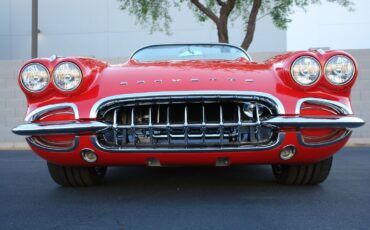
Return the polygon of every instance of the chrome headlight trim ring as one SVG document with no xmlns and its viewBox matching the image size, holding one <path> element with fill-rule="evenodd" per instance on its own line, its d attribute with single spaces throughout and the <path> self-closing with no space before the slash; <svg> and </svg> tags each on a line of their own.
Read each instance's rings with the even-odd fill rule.
<svg viewBox="0 0 370 230">
<path fill-rule="evenodd" d="M 24 66 L 20 72 L 19 77 L 19 79 L 23 88 L 28 91 L 34 93 L 42 92 L 43 91 L 47 88 L 51 81 L 51 78 L 50 73 L 47 67 L 40 63 L 34 62 L 33 62 Z M 41 67 L 47 74 L 47 81 L 46 85 L 42 88 L 38 90 L 33 90 L 27 87 L 24 82 L 22 75 L 27 68 L 34 65 L 35 66 Z"/>
<path fill-rule="evenodd" d="M 354 61 L 349 57 L 345 55 L 341 55 L 335 55 L 330 57 L 326 62 L 324 68 L 325 77 L 327 81 L 331 84 L 338 86 L 340 86 L 348 84 L 353 78 L 355 74 L 356 68 Z M 337 58 L 337 57 L 341 57 L 347 59 L 349 61 L 352 66 L 353 70 L 351 75 L 349 79 L 344 82 L 339 84 L 334 82 L 329 79 L 326 73 L 326 70 L 328 65 L 332 59 Z"/>
<path fill-rule="evenodd" d="M 322 73 L 321 69 L 321 65 L 320 63 L 317 59 L 312 56 L 307 55 L 303 55 L 296 58 L 293 62 L 290 67 L 290 74 L 293 80 L 298 84 L 302 86 L 311 86 L 315 84 L 320 78 Z M 293 68 L 297 62 L 304 58 L 308 58 L 315 62 L 318 65 L 319 71 L 317 75 L 317 77 L 314 81 L 309 84 L 304 84 L 301 82 L 297 81 L 293 74 Z"/>
</svg>

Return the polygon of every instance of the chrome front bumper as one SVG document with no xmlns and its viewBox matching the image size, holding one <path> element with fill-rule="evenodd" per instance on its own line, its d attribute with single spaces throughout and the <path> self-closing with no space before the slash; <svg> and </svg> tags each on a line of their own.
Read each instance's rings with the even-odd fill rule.
<svg viewBox="0 0 370 230">
<path fill-rule="evenodd" d="M 76 121 L 72 122 L 46 122 L 22 124 L 12 130 L 15 134 L 24 136 L 43 135 L 72 134 L 78 135 L 85 134 L 94 134 L 108 129 L 115 128 L 113 125 L 95 121 L 80 122 Z M 321 118 L 323 117 L 298 117 L 279 116 L 257 123 L 241 123 L 240 126 L 253 126 L 257 125 L 272 126 L 280 128 L 285 128 L 289 127 L 298 128 L 355 128 L 362 126 L 365 122 L 361 118 L 350 116 L 337 116 Z M 153 128 L 158 128 L 167 127 L 166 125 L 152 125 Z M 167 128 L 176 128 L 174 124 Z M 140 126 L 136 124 L 136 128 L 140 128 Z M 192 127 L 192 124 L 188 124 L 189 127 Z M 230 123 L 231 126 L 236 124 Z M 226 122 L 224 125 L 228 125 Z"/>
<path fill-rule="evenodd" d="M 295 115 L 286 115 L 284 106 L 277 98 L 269 94 L 257 92 L 233 91 L 178 91 L 176 92 L 158 92 L 139 94 L 132 94 L 118 95 L 101 99 L 94 104 L 90 112 L 90 121 L 79 121 L 80 118 L 77 106 L 73 103 L 63 103 L 45 106 L 36 109 L 28 114 L 25 124 L 20 125 L 13 129 L 13 132 L 18 135 L 29 136 L 27 139 L 31 145 L 53 151 L 59 151 L 53 147 L 38 145 L 38 142 L 32 142 L 36 138 L 45 135 L 57 135 L 70 134 L 75 136 L 74 145 L 67 149 L 66 148 L 59 150 L 62 151 L 69 151 L 77 146 L 79 137 L 83 135 L 89 135 L 93 143 L 96 147 L 107 151 L 127 152 L 144 151 L 140 148 L 136 148 L 136 144 L 130 147 L 107 148 L 99 144 L 98 137 L 107 132 L 113 132 L 115 135 L 120 129 L 133 130 L 148 130 L 152 133 L 154 129 L 166 130 L 168 137 L 170 137 L 169 130 L 175 130 L 182 129 L 186 130 L 183 134 L 186 142 L 190 136 L 187 130 L 202 130 L 201 139 L 205 137 L 204 133 L 207 128 L 213 129 L 217 128 L 224 129 L 229 129 L 237 127 L 237 130 L 252 130 L 253 127 L 268 127 L 275 130 L 276 138 L 267 144 L 253 143 L 245 146 L 233 147 L 226 147 L 223 142 L 223 138 L 221 138 L 221 147 L 193 148 L 192 151 L 196 151 L 255 150 L 259 149 L 264 150 L 273 148 L 281 144 L 286 134 L 281 128 L 295 128 L 297 132 L 297 137 L 302 145 L 306 145 L 300 132 L 299 128 L 331 128 L 346 129 L 343 134 L 335 139 L 323 144 L 306 144 L 310 147 L 332 144 L 344 139 L 351 133 L 351 129 L 362 126 L 365 122 L 361 119 L 353 116 L 351 108 L 339 102 L 318 98 L 303 98 L 297 101 L 295 111 Z M 147 124 L 135 124 L 132 120 L 130 124 L 118 124 L 113 118 L 113 122 L 100 122 L 97 115 L 99 111 L 104 111 L 112 107 L 115 108 L 115 103 L 131 103 L 139 100 L 145 104 L 155 99 L 167 100 L 192 99 L 201 97 L 208 100 L 223 98 L 235 99 L 236 98 L 250 100 L 261 100 L 274 106 L 276 111 L 271 117 L 264 119 L 252 119 L 251 121 L 241 120 L 239 106 L 238 107 L 238 119 L 231 122 L 224 122 L 221 115 L 223 113 L 220 107 L 220 122 L 216 123 L 209 123 L 205 122 L 203 114 L 203 122 L 197 123 L 187 122 L 187 109 L 185 109 L 185 122 L 181 124 L 169 122 L 167 117 L 167 123 L 153 123 L 149 121 Z M 337 112 L 338 115 L 323 117 L 304 117 L 299 115 L 301 106 L 304 102 L 325 106 Z M 73 121 L 57 122 L 34 122 L 46 113 L 66 108 L 71 109 L 75 116 Z M 147 151 L 172 151 L 177 149 L 171 148 L 158 147 L 154 148 L 147 148 Z M 179 151 L 190 151 L 187 145 L 185 148 L 180 148 Z"/>
</svg>

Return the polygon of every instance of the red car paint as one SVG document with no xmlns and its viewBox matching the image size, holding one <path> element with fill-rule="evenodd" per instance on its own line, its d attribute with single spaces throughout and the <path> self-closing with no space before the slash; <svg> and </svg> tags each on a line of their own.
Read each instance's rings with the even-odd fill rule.
<svg viewBox="0 0 370 230">
<path fill-rule="evenodd" d="M 33 59 L 25 63 L 24 66 L 30 63 L 39 63 L 46 66 L 51 76 L 55 66 L 64 61 L 69 61 L 78 65 L 83 72 L 83 81 L 77 89 L 68 93 L 60 92 L 51 80 L 47 89 L 39 93 L 29 92 L 20 85 L 27 98 L 28 106 L 27 114 L 43 106 L 66 102 L 76 104 L 79 112 L 79 121 L 86 121 L 91 120 L 90 113 L 92 106 L 100 99 L 115 95 L 167 91 L 193 91 L 218 90 L 253 91 L 271 94 L 280 100 L 285 108 L 286 116 L 296 116 L 296 105 L 299 99 L 311 97 L 325 99 L 341 103 L 351 109 L 350 96 L 351 89 L 357 78 L 357 67 L 353 78 L 348 84 L 341 86 L 334 86 L 327 81 L 324 75 L 324 64 L 330 57 L 340 54 L 348 57 L 355 61 L 349 54 L 341 51 L 328 51 L 323 54 L 319 52 L 299 51 L 277 56 L 260 63 L 251 62 L 244 59 L 233 61 L 169 61 L 145 63 L 139 63 L 134 60 L 130 60 L 121 65 L 111 66 L 104 62 L 89 58 L 57 58 L 52 61 L 48 59 Z M 32 150 L 46 160 L 55 164 L 76 166 L 89 165 L 80 156 L 80 151 L 85 148 L 93 149 L 98 154 L 98 161 L 93 165 L 146 165 L 148 158 L 158 158 L 162 165 L 178 165 L 182 164 L 201 165 L 214 165 L 216 160 L 221 157 L 228 157 L 231 164 L 268 164 L 287 163 L 291 164 L 316 162 L 327 158 L 334 154 L 344 146 L 348 140 L 349 136 L 336 143 L 319 147 L 312 147 L 302 146 L 297 139 L 297 134 L 299 130 L 291 128 L 282 128 L 286 135 L 283 143 L 272 149 L 260 151 L 242 151 L 192 152 L 118 153 L 106 152 L 96 148 L 92 143 L 88 135 L 81 135 L 78 147 L 70 152 L 59 152 L 41 149 L 31 145 Z M 290 74 L 290 68 L 295 59 L 301 56 L 311 56 L 317 59 L 321 65 L 321 75 L 319 80 L 311 86 L 306 87 L 298 84 L 293 80 Z M 288 145 L 295 145 L 297 149 L 297 155 L 287 162 L 280 159 L 279 154 L 283 147 Z M 46 121 L 63 121 L 73 119 L 69 114 L 62 116 L 50 116 Z M 72 136 L 45 136 L 51 140 L 61 140 L 74 138 Z M 328 116 L 319 110 L 315 110 L 308 115 Z M 320 135 L 317 131 L 311 129 L 311 135 Z M 329 132 L 331 129 L 322 129 L 321 133 Z M 193 81 L 194 77 L 198 81 Z M 305 131 L 310 133 L 309 129 Z"/>
</svg>

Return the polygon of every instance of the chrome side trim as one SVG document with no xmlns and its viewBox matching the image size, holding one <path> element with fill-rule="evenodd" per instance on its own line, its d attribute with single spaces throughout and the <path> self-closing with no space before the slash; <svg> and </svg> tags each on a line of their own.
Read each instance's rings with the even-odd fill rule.
<svg viewBox="0 0 370 230">
<path fill-rule="evenodd" d="M 75 117 L 75 119 L 78 120 L 79 118 L 79 114 L 77 106 L 73 103 L 60 103 L 56 104 L 48 105 L 41 107 L 40 107 L 34 110 L 27 115 L 25 119 L 26 122 L 30 123 L 37 119 L 44 114 L 48 112 L 60 109 L 70 108 L 74 111 Z"/>
<path fill-rule="evenodd" d="M 297 132 L 297 138 L 300 145 L 307 147 L 321 147 L 331 145 L 339 142 L 343 140 L 349 136 L 351 135 L 352 131 L 349 129 L 347 129 L 341 136 L 333 140 L 326 142 L 315 144 L 311 144 L 304 142 L 303 136 L 302 136 L 301 132 Z"/>
<path fill-rule="evenodd" d="M 44 145 L 41 144 L 36 141 L 35 140 L 33 137 L 27 137 L 26 140 L 27 141 L 29 145 L 42 149 L 46 151 L 57 152 L 69 152 L 75 150 L 79 145 L 79 136 L 76 136 L 73 142 L 73 145 L 69 148 L 55 147 L 51 147 Z"/>
<path fill-rule="evenodd" d="M 217 95 L 228 96 L 244 96 L 248 97 L 248 96 L 252 97 L 254 96 L 267 98 L 276 104 L 278 114 L 285 114 L 285 110 L 282 104 L 279 99 L 274 96 L 270 94 L 253 91 L 237 91 L 215 90 L 201 90 L 197 91 L 170 91 L 152 92 L 142 93 L 124 94 L 112 96 L 101 99 L 94 104 L 90 112 L 90 119 L 96 119 L 99 110 L 108 103 L 112 102 L 123 101 L 133 99 L 146 98 L 150 98 L 154 100 L 157 99 L 154 97 L 171 97 L 175 98 L 179 96 L 185 97 L 188 96 L 192 96 L 196 95 L 200 97 L 203 96 L 212 96 L 217 97 Z"/>
<path fill-rule="evenodd" d="M 286 127 L 309 128 L 356 128 L 361 126 L 366 123 L 360 118 L 347 116 L 334 116 L 332 117 L 328 117 L 324 118 L 320 117 L 275 117 L 271 119 L 262 122 L 262 124 L 278 126 L 279 127 Z"/>
<path fill-rule="evenodd" d="M 26 136 L 39 135 L 66 134 L 73 134 L 90 133 L 94 133 L 103 130 L 111 126 L 104 123 L 95 121 L 91 121 L 89 122 L 68 122 L 70 123 L 62 122 L 47 122 L 33 123 L 23 124 L 18 126 L 12 130 L 14 134 Z"/>
<path fill-rule="evenodd" d="M 193 153 L 202 152 L 223 152 L 230 151 L 228 152 L 241 151 L 256 151 L 267 150 L 272 149 L 282 144 L 285 138 L 285 132 L 280 132 L 275 142 L 270 144 L 264 145 L 254 145 L 242 147 L 222 147 L 214 148 L 216 147 L 206 148 L 150 148 L 108 148 L 101 145 L 99 143 L 96 136 L 92 135 L 90 138 L 93 145 L 97 148 L 103 151 L 120 153 L 120 152 L 124 153 L 147 152 L 153 153 L 164 152 L 169 152 L 173 153 L 176 152 L 181 153 L 185 152 L 190 153 L 195 152 Z"/>
<path fill-rule="evenodd" d="M 303 98 L 299 100 L 298 99 L 295 110 L 295 114 L 300 114 L 300 110 L 302 105 L 304 102 L 321 105 L 327 106 L 335 110 L 339 113 L 345 115 L 351 115 L 353 114 L 352 109 L 343 104 L 339 102 L 325 99 L 317 98 Z"/>
<path fill-rule="evenodd" d="M 38 120 L 42 121 L 47 118 L 54 115 L 68 114 L 71 115 L 73 114 L 74 116 L 74 112 L 64 111 L 65 112 L 61 111 L 60 112 L 56 112 L 48 115 L 43 116 Z"/>
</svg>

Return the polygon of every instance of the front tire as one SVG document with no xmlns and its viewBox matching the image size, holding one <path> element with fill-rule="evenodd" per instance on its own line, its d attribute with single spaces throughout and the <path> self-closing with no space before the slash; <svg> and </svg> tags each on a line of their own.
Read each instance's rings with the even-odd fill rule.
<svg viewBox="0 0 370 230">
<path fill-rule="evenodd" d="M 57 165 L 49 162 L 47 163 L 50 175 L 54 181 L 58 184 L 62 186 L 69 187 L 78 187 L 91 186 L 98 185 L 102 183 L 105 175 L 107 167 L 73 167 Z"/>
<path fill-rule="evenodd" d="M 275 177 L 278 183 L 282 184 L 291 185 L 315 185 L 320 183 L 324 181 L 329 175 L 332 163 L 332 157 L 324 160 L 316 163 L 301 165 L 272 165 L 272 169 Z"/>
</svg>

